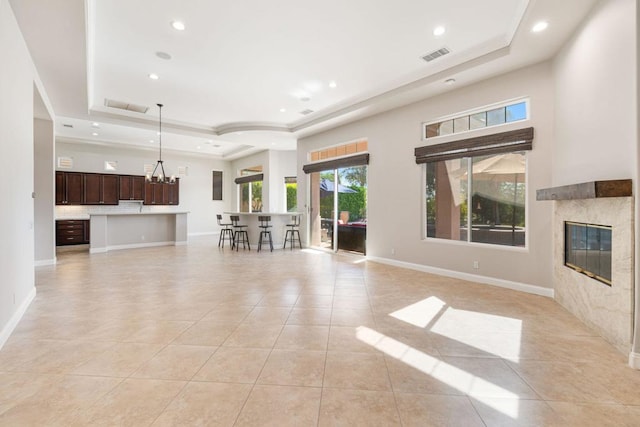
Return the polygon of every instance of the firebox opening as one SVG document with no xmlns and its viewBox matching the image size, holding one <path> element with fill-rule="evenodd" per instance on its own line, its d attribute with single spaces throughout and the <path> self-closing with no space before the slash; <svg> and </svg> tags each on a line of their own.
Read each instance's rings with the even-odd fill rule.
<svg viewBox="0 0 640 427">
<path fill-rule="evenodd" d="M 588 224 L 565 221 L 565 260 L 564 264 L 568 267 L 610 286 L 612 285 L 612 253 L 611 255 L 612 230 L 611 226 Z"/>
</svg>

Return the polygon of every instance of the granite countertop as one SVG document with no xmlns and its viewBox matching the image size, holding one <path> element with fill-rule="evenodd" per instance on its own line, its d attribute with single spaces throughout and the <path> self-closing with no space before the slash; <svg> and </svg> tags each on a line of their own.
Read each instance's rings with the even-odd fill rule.
<svg viewBox="0 0 640 427">
<path fill-rule="evenodd" d="M 225 211 L 224 214 L 229 215 L 241 215 L 264 216 L 291 216 L 302 215 L 302 213 L 300 212 L 231 212 Z"/>
<path fill-rule="evenodd" d="M 63 215 L 57 216 L 56 215 L 55 220 L 89 220 L 90 218 L 89 214 L 83 215 L 84 214 L 80 214 L 78 215 Z"/>
<path fill-rule="evenodd" d="M 100 212 L 90 213 L 89 216 L 118 216 L 129 215 L 129 216 L 133 215 L 137 216 L 140 215 L 165 215 L 186 214 L 191 212 L 189 211 L 145 211 L 141 212 Z"/>
</svg>

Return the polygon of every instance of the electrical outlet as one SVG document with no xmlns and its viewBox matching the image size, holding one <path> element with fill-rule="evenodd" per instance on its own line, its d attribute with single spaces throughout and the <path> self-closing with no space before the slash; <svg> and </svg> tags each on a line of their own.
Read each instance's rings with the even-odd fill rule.
<svg viewBox="0 0 640 427">
<path fill-rule="evenodd" d="M 145 240 L 145 236 L 143 234 L 141 237 L 142 242 L 143 241 Z"/>
<path fill-rule="evenodd" d="M 395 248 L 391 248 L 391 254 L 394 255 L 395 255 Z"/>
<path fill-rule="evenodd" d="M 475 269 L 479 269 L 479 262 L 477 261 L 473 261 L 473 268 Z"/>
</svg>

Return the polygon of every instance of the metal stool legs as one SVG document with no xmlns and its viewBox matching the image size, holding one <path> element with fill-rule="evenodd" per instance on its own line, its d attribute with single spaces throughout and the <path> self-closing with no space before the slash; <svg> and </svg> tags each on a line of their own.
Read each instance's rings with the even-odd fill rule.
<svg viewBox="0 0 640 427">
<path fill-rule="evenodd" d="M 273 251 L 273 245 L 271 231 L 268 229 L 272 227 L 270 226 L 271 216 L 259 216 L 258 219 L 260 224 L 258 228 L 261 228 L 258 247 L 258 253 L 261 249 L 263 241 L 263 237 L 268 238 L 270 246 L 271 251 Z"/>
<path fill-rule="evenodd" d="M 286 231 L 285 236 L 284 244 L 283 248 L 286 248 L 287 242 L 291 242 L 291 251 L 294 247 L 294 245 L 296 241 L 297 240 L 299 247 L 302 248 L 301 243 L 300 237 L 299 230 L 295 229 L 290 229 Z"/>
</svg>

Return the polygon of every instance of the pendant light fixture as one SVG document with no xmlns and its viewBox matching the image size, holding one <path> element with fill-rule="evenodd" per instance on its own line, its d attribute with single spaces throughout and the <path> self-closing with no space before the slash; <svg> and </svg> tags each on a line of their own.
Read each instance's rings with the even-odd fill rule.
<svg viewBox="0 0 640 427">
<path fill-rule="evenodd" d="M 163 164 L 162 155 L 162 110 L 163 104 L 156 104 L 159 108 L 159 130 L 158 134 L 159 140 L 159 158 L 152 173 L 148 173 L 146 176 L 146 181 L 150 183 L 163 183 L 167 180 L 166 175 Z M 168 181 L 171 184 L 175 183 L 176 179 L 173 174 Z M 158 173 L 156 177 L 156 172 Z"/>
</svg>

